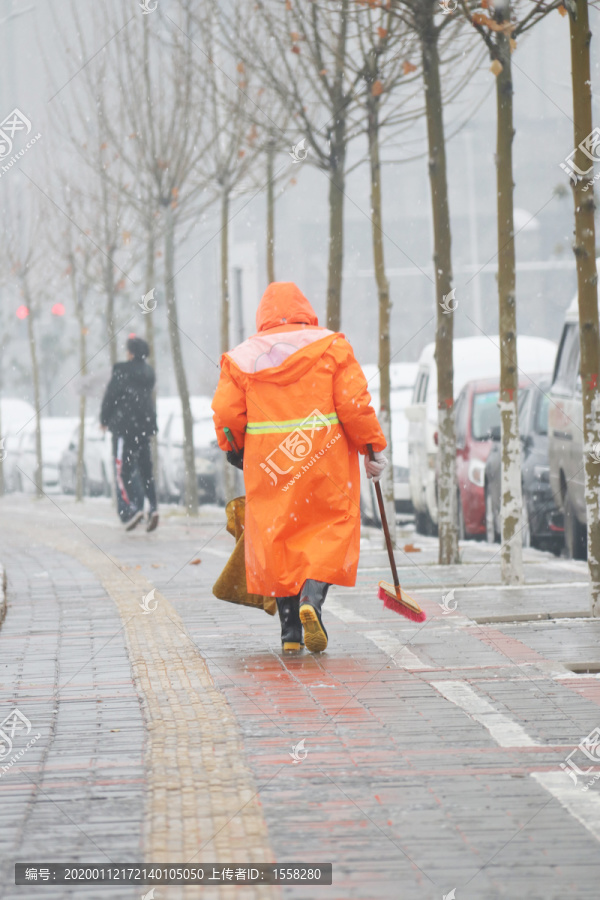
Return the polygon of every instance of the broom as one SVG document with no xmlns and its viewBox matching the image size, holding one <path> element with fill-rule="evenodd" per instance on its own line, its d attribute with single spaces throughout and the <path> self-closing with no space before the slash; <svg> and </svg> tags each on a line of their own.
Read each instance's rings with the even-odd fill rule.
<svg viewBox="0 0 600 900">
<path fill-rule="evenodd" d="M 374 482 L 379 508 L 394 584 L 383 581 L 379 581 L 378 594 L 379 599 L 383 600 L 384 607 L 404 616 L 409 619 L 418 622 L 425 621 L 426 615 L 414 599 L 401 590 L 399 579 L 395 562 L 392 544 L 380 485 L 378 482 Z M 375 460 L 373 448 L 371 444 L 366 444 L 370 460 Z"/>
</svg>

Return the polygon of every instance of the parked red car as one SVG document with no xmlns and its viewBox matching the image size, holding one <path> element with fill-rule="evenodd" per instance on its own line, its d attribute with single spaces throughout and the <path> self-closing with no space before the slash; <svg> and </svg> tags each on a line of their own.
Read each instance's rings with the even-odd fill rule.
<svg viewBox="0 0 600 900">
<path fill-rule="evenodd" d="M 493 444 L 492 435 L 499 441 L 501 426 L 499 403 L 499 378 L 472 380 L 464 386 L 455 404 L 456 456 L 457 510 L 459 539 L 486 535 L 485 486 L 485 467 Z M 519 382 L 520 406 L 528 390 L 544 376 L 537 375 L 525 376 Z"/>
<path fill-rule="evenodd" d="M 485 464 L 492 446 L 491 434 L 493 428 L 500 428 L 499 391 L 499 379 L 494 378 L 468 382 L 461 391 L 455 405 L 456 453 L 457 507 L 459 539 L 485 534 Z"/>
</svg>

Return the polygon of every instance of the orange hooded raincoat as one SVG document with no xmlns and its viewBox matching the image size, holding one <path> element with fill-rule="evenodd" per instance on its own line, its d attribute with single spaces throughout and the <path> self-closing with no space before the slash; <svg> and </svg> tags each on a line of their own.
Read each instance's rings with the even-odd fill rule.
<svg viewBox="0 0 600 900">
<path fill-rule="evenodd" d="M 365 454 L 369 442 L 377 452 L 387 445 L 370 401 L 366 379 L 344 335 L 319 327 L 317 317 L 308 300 L 294 283 L 276 282 L 269 285 L 259 305 L 256 318 L 258 333 L 222 356 L 220 380 L 212 404 L 219 446 L 224 450 L 232 449 L 222 429 L 228 426 L 239 449 L 244 446 L 244 477 L 246 492 L 245 558 L 248 592 L 274 596 L 291 596 L 299 592 L 307 578 L 347 586 L 355 585 L 360 543 L 360 477 L 358 452 Z"/>
</svg>

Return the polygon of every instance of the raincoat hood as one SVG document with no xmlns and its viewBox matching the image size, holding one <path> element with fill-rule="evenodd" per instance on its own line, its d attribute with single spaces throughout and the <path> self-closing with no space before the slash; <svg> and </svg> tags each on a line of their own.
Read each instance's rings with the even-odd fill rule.
<svg viewBox="0 0 600 900">
<path fill-rule="evenodd" d="M 259 304 L 256 316 L 256 322 L 257 332 L 261 332 L 284 325 L 299 324 L 318 326 L 318 318 L 310 303 L 294 282 L 273 282 L 266 289 Z"/>
</svg>

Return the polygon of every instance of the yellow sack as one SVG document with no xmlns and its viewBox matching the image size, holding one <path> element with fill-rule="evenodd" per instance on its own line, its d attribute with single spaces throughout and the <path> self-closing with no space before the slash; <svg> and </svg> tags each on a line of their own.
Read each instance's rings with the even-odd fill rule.
<svg viewBox="0 0 600 900">
<path fill-rule="evenodd" d="M 244 527 L 245 515 L 245 497 L 239 497 L 230 501 L 226 506 L 227 524 L 227 531 L 236 539 L 236 544 L 232 554 L 219 577 L 213 587 L 213 594 L 219 599 L 234 603 L 263 609 L 270 615 L 274 615 L 277 609 L 275 598 L 247 593 L 245 561 Z"/>
</svg>

